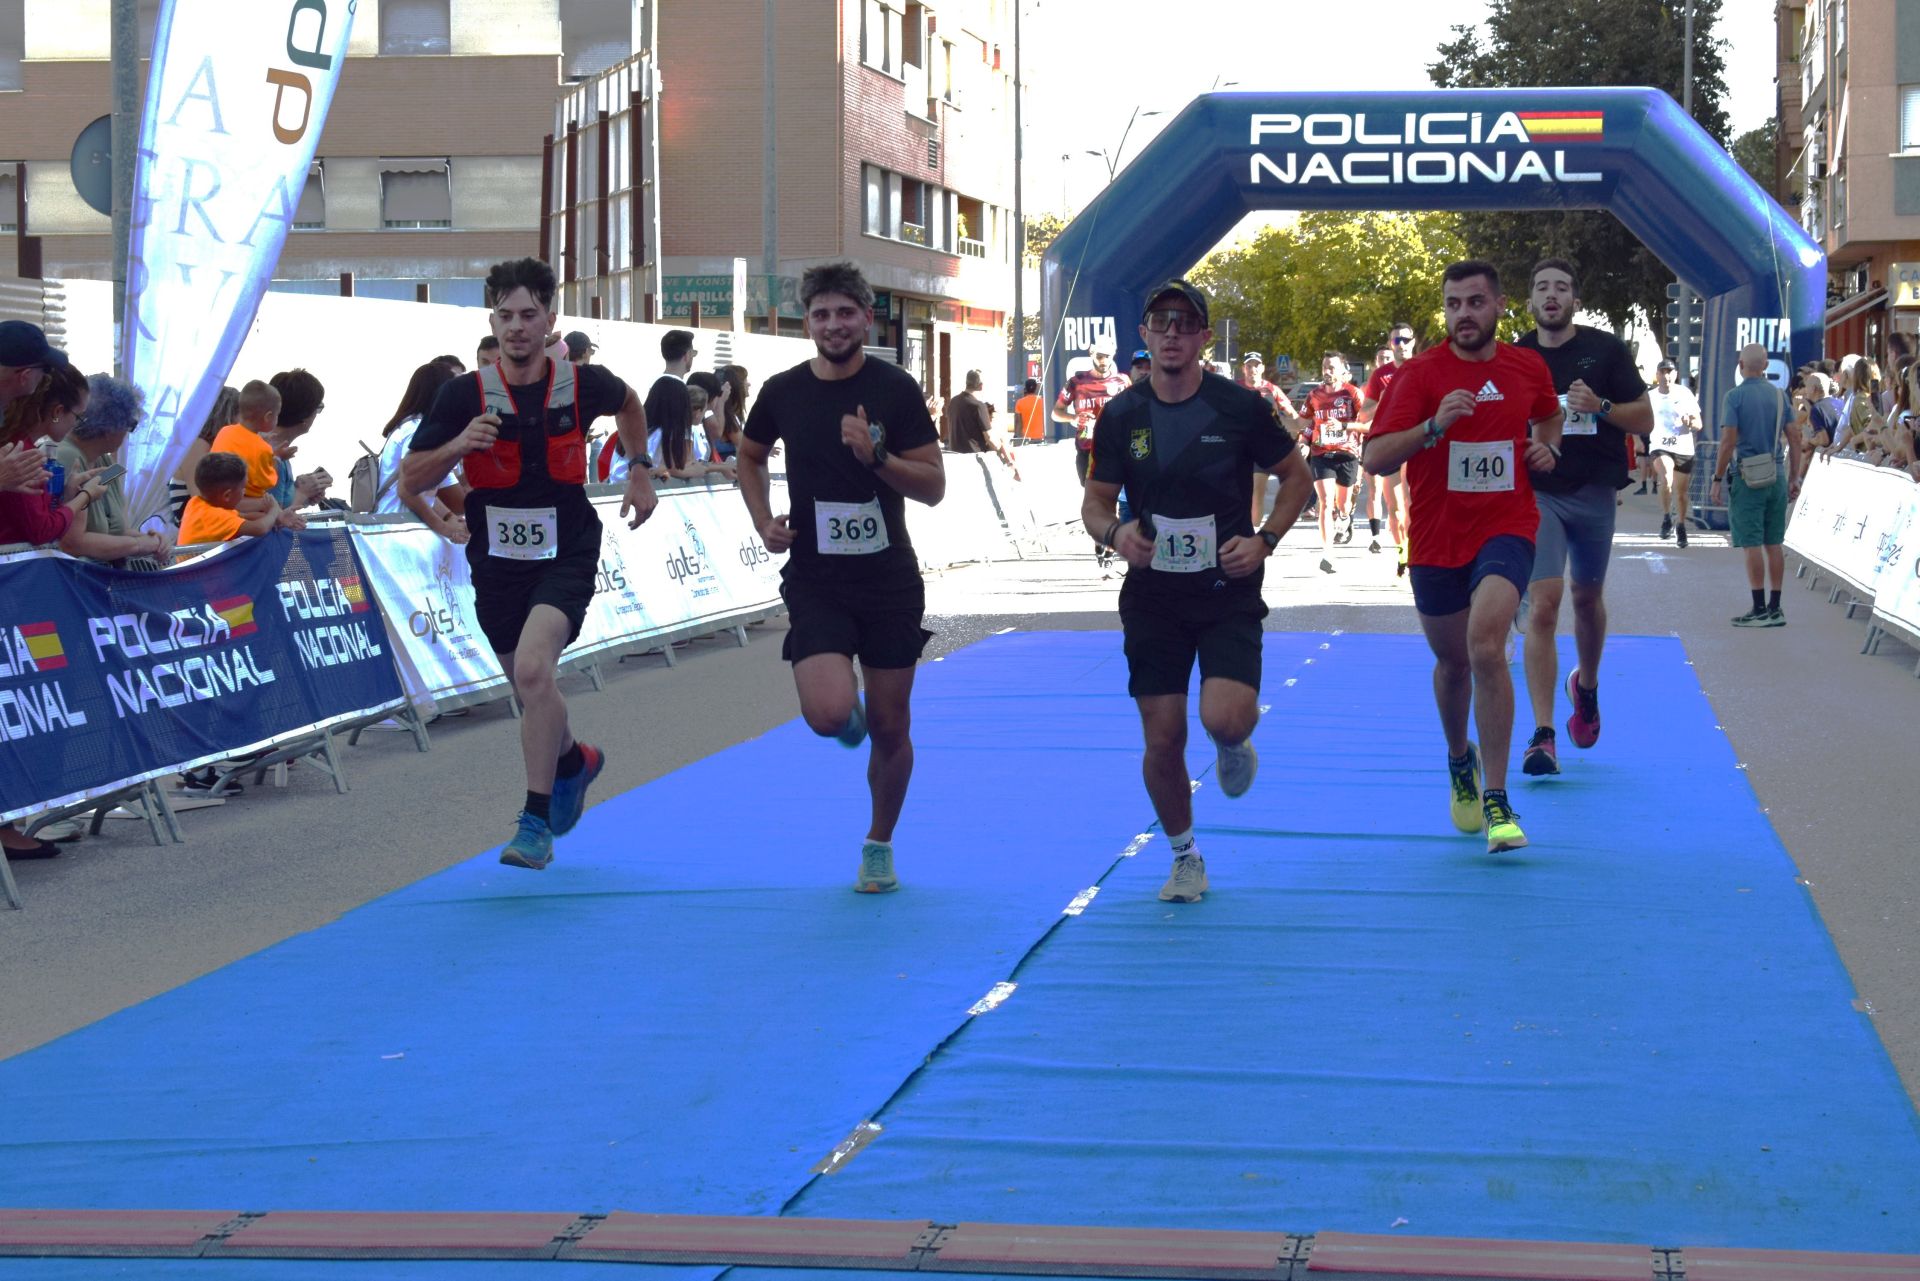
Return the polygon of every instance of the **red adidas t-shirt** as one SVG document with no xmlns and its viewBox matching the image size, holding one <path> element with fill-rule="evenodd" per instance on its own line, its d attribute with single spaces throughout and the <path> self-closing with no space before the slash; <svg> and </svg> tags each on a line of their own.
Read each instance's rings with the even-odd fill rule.
<svg viewBox="0 0 1920 1281">
<path fill-rule="evenodd" d="M 1348 382 L 1336 388 L 1318 387 L 1310 392 L 1306 402 L 1307 416 L 1311 421 L 1309 432 L 1311 453 L 1316 456 L 1331 454 L 1359 455 L 1361 445 L 1361 427 L 1358 421 L 1361 404 L 1360 393 Z"/>
<path fill-rule="evenodd" d="M 1379 437 L 1423 425 L 1449 393 L 1460 388 L 1476 393 L 1476 411 L 1458 420 L 1434 445 L 1411 456 L 1404 468 L 1412 512 L 1408 560 L 1412 564 L 1446 568 L 1465 566 L 1491 538 L 1509 533 L 1535 541 L 1540 520 L 1524 457 L 1530 422 L 1551 418 L 1559 409 L 1551 373 L 1537 353 L 1498 342 L 1492 361 L 1463 361 L 1447 342 L 1405 362 L 1392 384 L 1392 394 L 1375 418 L 1372 435 Z"/>
</svg>

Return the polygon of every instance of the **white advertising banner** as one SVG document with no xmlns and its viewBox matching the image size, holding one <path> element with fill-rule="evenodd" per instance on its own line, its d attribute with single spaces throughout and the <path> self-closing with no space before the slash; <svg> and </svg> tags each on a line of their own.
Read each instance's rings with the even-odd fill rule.
<svg viewBox="0 0 1920 1281">
<path fill-rule="evenodd" d="M 1815 459 L 1804 478 L 1801 493 L 1792 511 L 1785 538 L 1786 548 L 1862 596 L 1873 597 L 1889 541 L 1914 492 L 1914 482 L 1903 472 L 1849 459 Z"/>
<path fill-rule="evenodd" d="M 445 699 L 458 699 L 492 691 L 504 693 L 507 680 L 475 619 L 472 582 L 464 548 L 450 544 L 420 523 L 352 524 L 351 531 L 369 586 L 396 644 L 397 662 L 409 700 L 424 710 Z"/>
<path fill-rule="evenodd" d="M 160 0 L 139 144 L 121 349 L 130 379 L 146 392 L 148 417 L 123 450 L 129 525 L 164 508 L 167 482 L 198 432 L 246 337 L 308 183 L 311 164 L 345 59 L 355 6 L 352 0 Z"/>
<path fill-rule="evenodd" d="M 1883 551 L 1881 572 L 1874 601 L 1874 619 L 1883 625 L 1895 625 L 1911 638 L 1920 638 L 1920 486 L 1911 486 L 1904 510 L 1892 526 Z"/>
<path fill-rule="evenodd" d="M 603 494 L 592 499 L 603 525 L 596 590 L 578 638 L 564 653 L 562 662 L 644 644 L 656 638 L 709 628 L 717 629 L 766 614 L 779 605 L 779 558 L 770 555 L 757 535 L 736 489 L 689 488 L 664 491 L 653 517 L 637 530 L 619 517 L 620 496 Z M 408 523 L 353 523 L 352 531 L 370 586 L 398 645 L 401 678 L 414 705 L 428 709 L 440 701 L 505 690 L 506 679 L 475 620 L 473 589 L 464 547 L 450 545 L 420 524 Z"/>
</svg>

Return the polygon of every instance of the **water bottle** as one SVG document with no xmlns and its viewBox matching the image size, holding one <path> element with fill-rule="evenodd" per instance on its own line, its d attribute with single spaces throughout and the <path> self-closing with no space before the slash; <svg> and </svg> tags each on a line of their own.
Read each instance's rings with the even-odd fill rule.
<svg viewBox="0 0 1920 1281">
<path fill-rule="evenodd" d="M 42 447 L 46 460 L 46 467 L 50 475 L 48 483 L 49 507 L 55 511 L 59 508 L 64 490 L 65 474 L 63 465 L 54 459 L 55 446 L 50 442 Z"/>
</svg>

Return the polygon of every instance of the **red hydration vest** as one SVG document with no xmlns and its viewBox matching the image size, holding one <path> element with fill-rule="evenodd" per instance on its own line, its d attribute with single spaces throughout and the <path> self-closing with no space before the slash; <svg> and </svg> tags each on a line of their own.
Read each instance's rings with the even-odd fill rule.
<svg viewBox="0 0 1920 1281">
<path fill-rule="evenodd" d="M 522 447 L 520 435 L 530 424 L 520 418 L 514 399 L 496 363 L 482 366 L 474 372 L 482 395 L 484 412 L 491 412 L 501 419 L 501 437 L 489 448 L 466 455 L 464 465 L 467 482 L 478 489 L 511 489 L 522 480 Z M 542 419 L 546 442 L 545 471 L 557 483 L 582 484 L 586 482 L 586 439 L 579 413 L 574 364 L 550 359 L 551 373 Z"/>
</svg>

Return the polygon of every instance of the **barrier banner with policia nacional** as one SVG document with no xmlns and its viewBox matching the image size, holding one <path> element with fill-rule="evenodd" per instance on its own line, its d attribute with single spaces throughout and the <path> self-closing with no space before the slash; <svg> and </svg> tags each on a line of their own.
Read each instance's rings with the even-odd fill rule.
<svg viewBox="0 0 1920 1281">
<path fill-rule="evenodd" d="M 136 573 L 76 560 L 45 550 L 0 556 L 0 821 L 115 791 L 175 771 L 239 755 L 297 735 L 394 709 L 404 701 L 385 625 L 365 587 L 351 541 L 342 527 L 242 539 L 163 573 Z"/>
</svg>

